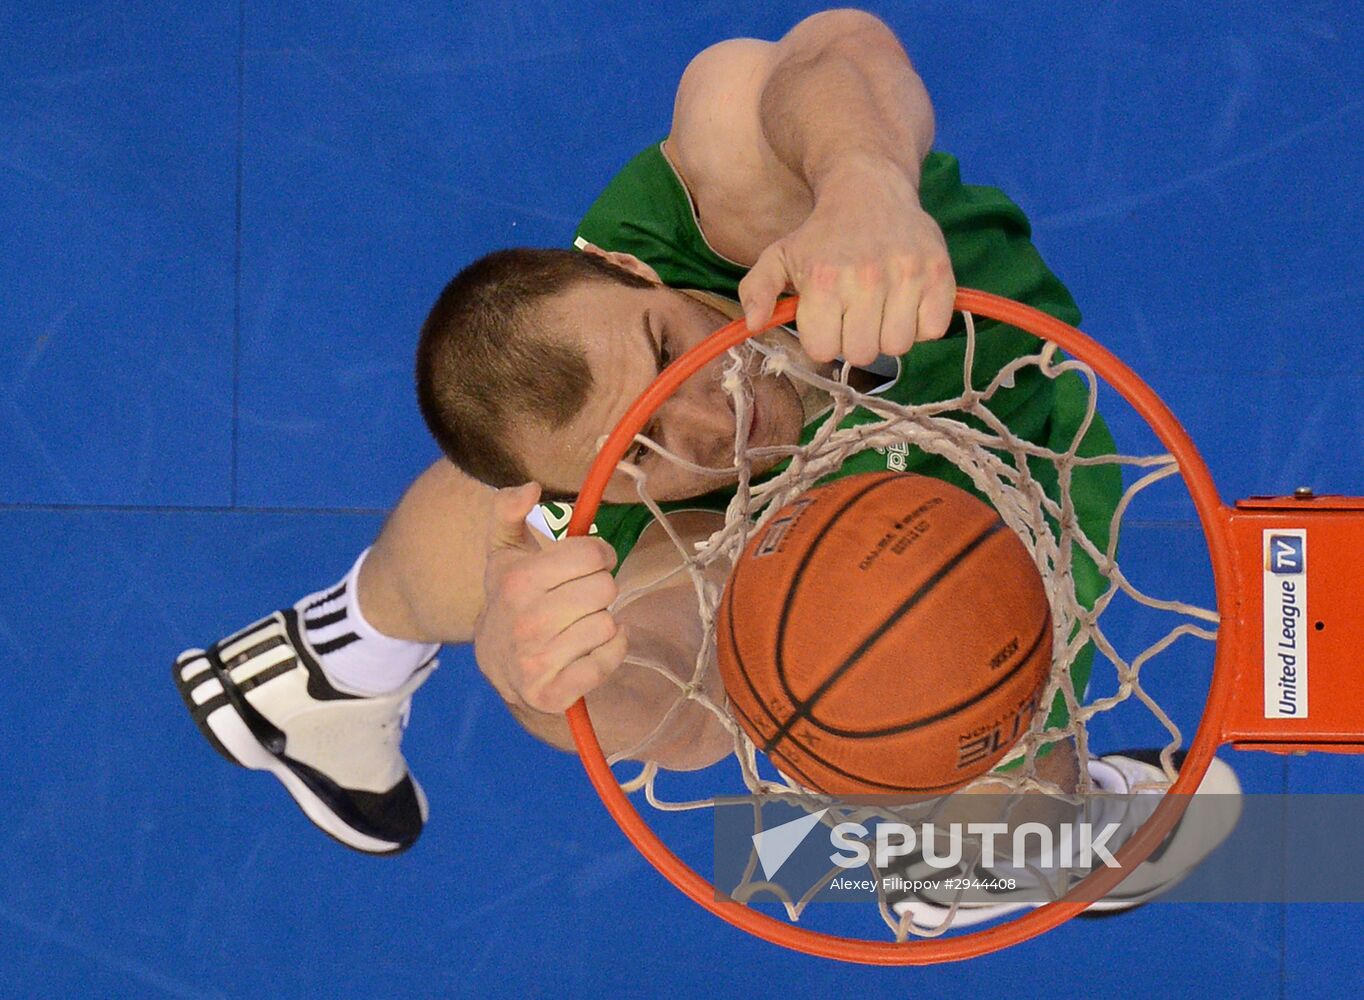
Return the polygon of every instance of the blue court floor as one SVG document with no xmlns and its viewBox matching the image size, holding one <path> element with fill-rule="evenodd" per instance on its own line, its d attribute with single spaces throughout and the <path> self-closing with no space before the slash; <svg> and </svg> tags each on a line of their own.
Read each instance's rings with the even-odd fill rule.
<svg viewBox="0 0 1364 1000">
<path fill-rule="evenodd" d="M 778 37 L 815 4 L 434 2 L 305 4 L 156 2 L 7 5 L 0 13 L 0 725 L 6 789 L 0 865 L 0 994 L 7 997 L 866 996 L 1306 997 L 1347 995 L 1364 959 L 1364 906 L 1156 904 L 1117 919 L 1075 923 L 1004 953 L 949 967 L 889 971 L 848 967 L 782 952 L 715 921 L 662 881 L 613 827 L 574 760 L 524 737 L 479 677 L 467 649 L 452 649 L 417 702 L 405 748 L 434 805 L 420 844 L 396 861 L 355 856 L 317 834 L 272 779 L 227 767 L 195 734 L 168 679 L 171 659 L 341 576 L 410 479 L 436 455 L 415 408 L 410 376 L 415 333 L 437 291 L 462 263 L 502 245 L 566 245 L 577 217 L 626 158 L 667 132 L 673 87 L 692 53 L 727 36 Z M 1001 186 L 1029 212 L 1039 248 L 1082 305 L 1087 327 L 1144 375 L 1188 426 L 1227 499 L 1296 488 L 1364 494 L 1364 282 L 1358 261 L 1364 192 L 1364 25 L 1353 2 L 885 2 L 872 7 L 899 31 L 936 101 L 939 147 L 960 157 L 966 181 Z M 1364 760 L 1235 757 L 1248 790 L 1341 791 L 1364 788 Z M 1137 532 L 1189 531 L 1187 512 Z"/>
</svg>

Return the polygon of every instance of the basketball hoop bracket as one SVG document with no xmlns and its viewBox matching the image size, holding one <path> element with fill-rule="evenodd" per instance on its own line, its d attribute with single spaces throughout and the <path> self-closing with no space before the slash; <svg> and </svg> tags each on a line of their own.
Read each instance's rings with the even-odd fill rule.
<svg viewBox="0 0 1364 1000">
<path fill-rule="evenodd" d="M 1236 605 L 1223 610 L 1223 629 L 1232 624 L 1232 634 L 1222 636 L 1232 652 L 1237 675 L 1231 703 L 1223 724 L 1223 741 L 1236 747 L 1281 753 L 1308 752 L 1364 753 L 1364 589 L 1359 578 L 1364 555 L 1364 497 L 1316 496 L 1309 489 L 1300 489 L 1288 497 L 1252 497 L 1224 510 L 1233 551 Z"/>
</svg>

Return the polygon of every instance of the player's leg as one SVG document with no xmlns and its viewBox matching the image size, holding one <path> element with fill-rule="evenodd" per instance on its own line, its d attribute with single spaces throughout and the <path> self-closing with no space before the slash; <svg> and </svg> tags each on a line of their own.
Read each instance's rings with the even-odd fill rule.
<svg viewBox="0 0 1364 1000">
<path fill-rule="evenodd" d="M 427 643 L 460 643 L 472 641 L 474 622 L 482 608 L 484 568 L 493 489 L 465 475 L 451 463 L 442 459 L 431 466 L 412 484 L 386 522 L 361 570 L 358 595 L 367 620 L 380 632 L 391 637 Z"/>
<path fill-rule="evenodd" d="M 399 747 L 412 694 L 433 670 L 439 644 L 468 641 L 482 601 L 482 583 L 490 491 L 442 460 L 426 470 L 407 491 L 375 543 L 340 580 L 202 650 L 187 650 L 175 661 L 174 680 L 197 726 L 213 747 L 234 763 L 275 774 L 317 826 L 350 847 L 373 853 L 395 853 L 415 842 L 428 812 L 422 790 L 410 774 Z"/>
</svg>

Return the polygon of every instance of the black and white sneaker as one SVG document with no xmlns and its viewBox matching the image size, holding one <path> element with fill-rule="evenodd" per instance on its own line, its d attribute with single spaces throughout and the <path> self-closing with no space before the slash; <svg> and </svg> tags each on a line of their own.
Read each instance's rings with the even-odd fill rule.
<svg viewBox="0 0 1364 1000">
<path fill-rule="evenodd" d="M 233 764 L 274 773 L 314 824 L 344 845 L 371 854 L 398 854 L 417 840 L 429 811 L 423 791 L 409 772 L 400 748 L 412 694 L 438 665 L 433 657 L 400 690 L 372 697 L 342 690 L 328 681 L 300 629 L 298 612 L 292 608 L 274 613 L 206 649 L 181 652 L 174 665 L 174 682 L 197 727 L 210 744 Z"/>
</svg>

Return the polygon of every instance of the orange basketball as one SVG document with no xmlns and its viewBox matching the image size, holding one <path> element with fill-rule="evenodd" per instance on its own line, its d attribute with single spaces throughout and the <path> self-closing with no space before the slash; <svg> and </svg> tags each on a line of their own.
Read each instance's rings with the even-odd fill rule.
<svg viewBox="0 0 1364 1000">
<path fill-rule="evenodd" d="M 1026 547 L 992 507 L 957 487 L 929 477 L 895 473 L 853 475 L 809 491 L 778 513 L 750 541 L 726 584 L 717 622 L 717 658 L 733 712 L 752 740 L 788 776 L 811 789 L 833 794 L 944 793 L 989 770 L 1024 732 L 1036 709 L 1051 666 L 1052 620 L 1042 580 Z"/>
</svg>

